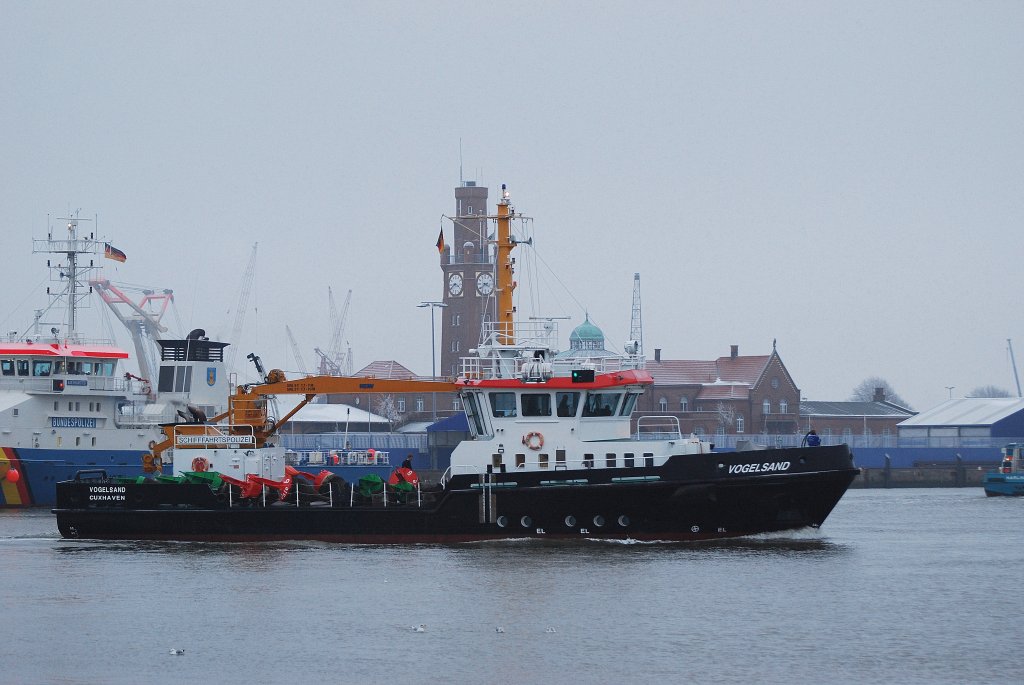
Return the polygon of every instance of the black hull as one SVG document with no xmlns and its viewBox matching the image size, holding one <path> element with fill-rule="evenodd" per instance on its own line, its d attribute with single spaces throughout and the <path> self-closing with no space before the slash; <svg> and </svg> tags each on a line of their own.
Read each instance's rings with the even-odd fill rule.
<svg viewBox="0 0 1024 685">
<path fill-rule="evenodd" d="M 61 534 L 66 538 L 236 541 L 301 539 L 356 543 L 454 542 L 515 538 L 596 538 L 650 540 L 698 540 L 731 537 L 820 526 L 857 475 L 849 449 L 842 446 L 676 456 L 660 467 L 608 468 L 542 472 L 516 472 L 454 477 L 446 488 L 403 503 L 364 502 L 351 507 L 348 497 L 335 496 L 333 502 L 301 506 L 289 503 L 239 505 L 204 485 L 131 484 L 115 486 L 96 481 L 65 481 L 57 485 L 58 506 L 54 509 Z"/>
</svg>

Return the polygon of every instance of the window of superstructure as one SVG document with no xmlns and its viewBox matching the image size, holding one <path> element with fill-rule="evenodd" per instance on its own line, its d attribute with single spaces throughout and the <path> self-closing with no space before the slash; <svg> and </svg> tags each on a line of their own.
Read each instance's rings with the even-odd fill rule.
<svg viewBox="0 0 1024 685">
<path fill-rule="evenodd" d="M 15 375 L 15 367 L 14 360 L 8 359 L 0 360 L 0 373 L 5 376 L 11 376 Z"/>
<path fill-rule="evenodd" d="M 75 445 L 76 447 L 81 445 L 81 438 L 80 436 L 76 436 L 75 439 Z"/>
<path fill-rule="evenodd" d="M 474 393 L 468 395 L 465 405 L 465 409 L 470 426 L 474 433 L 479 436 L 485 433 L 478 403 L 478 395 Z"/>
<path fill-rule="evenodd" d="M 572 392 L 565 391 L 556 393 L 557 416 L 562 417 L 572 417 L 576 416 L 579 404 L 580 392 Z"/>
<path fill-rule="evenodd" d="M 16 360 L 17 376 L 29 376 L 29 361 L 20 359 Z"/>
<path fill-rule="evenodd" d="M 628 393 L 619 413 L 620 416 L 630 416 L 633 412 L 640 393 Z"/>
<path fill-rule="evenodd" d="M 521 397 L 522 411 L 522 416 L 551 416 L 551 397 L 549 393 L 532 393 L 524 392 Z"/>
<path fill-rule="evenodd" d="M 74 410 L 76 411 L 80 411 L 80 406 L 81 406 L 79 401 L 76 401 L 74 404 Z"/>
<path fill-rule="evenodd" d="M 488 392 L 492 410 L 493 417 L 514 417 L 517 415 L 516 408 L 515 393 L 511 392 Z"/>
<path fill-rule="evenodd" d="M 538 454 L 538 467 L 542 469 L 548 469 L 549 455 L 545 453 Z"/>
<path fill-rule="evenodd" d="M 583 409 L 583 417 L 613 416 L 618 405 L 622 393 L 592 392 L 589 393 Z"/>
</svg>

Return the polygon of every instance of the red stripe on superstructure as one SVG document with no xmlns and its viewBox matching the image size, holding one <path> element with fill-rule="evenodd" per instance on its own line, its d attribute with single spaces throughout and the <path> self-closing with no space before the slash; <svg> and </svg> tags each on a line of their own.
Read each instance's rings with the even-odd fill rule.
<svg viewBox="0 0 1024 685">
<path fill-rule="evenodd" d="M 122 349 L 111 346 L 87 345 L 62 345 L 55 343 L 43 344 L 23 343 L 0 343 L 0 355 L 14 355 L 54 357 L 59 356 L 103 358 L 128 358 L 128 353 Z"/>
<path fill-rule="evenodd" d="M 525 382 L 520 379 L 459 379 L 459 384 L 472 387 L 491 388 L 550 389 L 598 389 L 634 385 L 649 385 L 653 383 L 653 378 L 645 371 L 630 370 L 603 374 L 596 376 L 593 382 L 581 383 L 573 383 L 571 377 L 565 376 L 554 377 L 544 382 Z"/>
</svg>

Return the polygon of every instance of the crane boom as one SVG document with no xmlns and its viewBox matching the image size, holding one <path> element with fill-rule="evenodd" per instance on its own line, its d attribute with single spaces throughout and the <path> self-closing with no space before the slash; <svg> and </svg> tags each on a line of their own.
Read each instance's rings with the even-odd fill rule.
<svg viewBox="0 0 1024 685">
<path fill-rule="evenodd" d="M 232 345 L 231 357 L 228 368 L 234 368 L 235 354 L 238 349 L 246 311 L 253 281 L 257 254 L 258 243 L 254 243 L 248 264 L 242 279 L 241 290 L 237 307 L 235 319 L 230 340 Z"/>
<path fill-rule="evenodd" d="M 297 365 L 300 372 L 305 376 L 308 372 L 305 363 L 301 355 L 299 347 L 289 326 L 285 325 L 286 334 L 292 348 L 292 351 Z"/>
</svg>

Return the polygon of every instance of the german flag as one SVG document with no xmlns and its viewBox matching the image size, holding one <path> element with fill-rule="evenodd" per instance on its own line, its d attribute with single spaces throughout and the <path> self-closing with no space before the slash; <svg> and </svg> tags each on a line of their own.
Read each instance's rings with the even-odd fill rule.
<svg viewBox="0 0 1024 685">
<path fill-rule="evenodd" d="M 443 227 L 439 233 L 436 245 L 439 253 L 440 254 L 444 252 L 445 242 L 444 244 Z"/>
<path fill-rule="evenodd" d="M 126 257 L 125 253 L 108 243 L 105 243 L 105 248 L 104 257 L 123 263 L 126 261 Z"/>
</svg>

